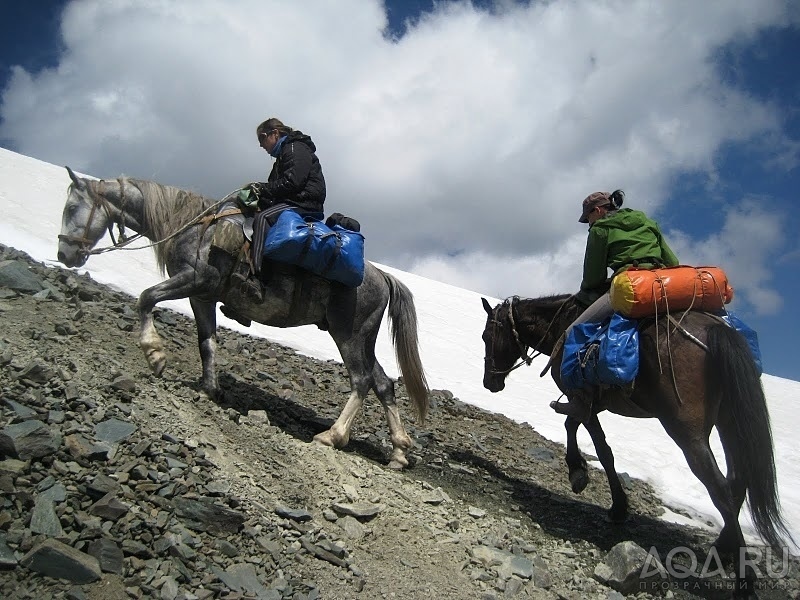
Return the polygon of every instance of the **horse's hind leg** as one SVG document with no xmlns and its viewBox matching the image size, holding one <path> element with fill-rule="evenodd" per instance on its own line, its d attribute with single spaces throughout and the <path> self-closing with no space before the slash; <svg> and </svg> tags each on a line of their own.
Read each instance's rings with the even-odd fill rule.
<svg viewBox="0 0 800 600">
<path fill-rule="evenodd" d="M 577 441 L 577 431 L 580 425 L 579 421 L 571 417 L 567 417 L 565 424 L 565 428 L 567 433 L 566 462 L 568 467 L 570 484 L 573 492 L 579 494 L 585 489 L 589 482 L 588 467 L 587 463 L 581 454 Z"/>
<path fill-rule="evenodd" d="M 333 326 L 330 332 L 340 351 L 344 364 L 348 371 L 352 391 L 344 408 L 330 429 L 315 435 L 313 440 L 324 445 L 339 448 L 346 446 L 349 441 L 353 424 L 361 409 L 372 383 L 364 363 L 363 349 L 351 338 L 343 341 L 337 338 L 335 329 Z"/>
<path fill-rule="evenodd" d="M 334 423 L 331 428 L 314 436 L 313 440 L 324 445 L 339 448 L 346 446 L 349 441 L 353 423 L 358 415 L 363 405 L 366 392 L 359 392 L 353 385 L 353 389 L 344 408 Z"/>
<path fill-rule="evenodd" d="M 628 500 L 616 471 L 614 457 L 611 449 L 607 442 L 606 437 L 596 413 L 591 419 L 585 426 L 591 437 L 598 457 L 606 473 L 612 497 L 612 505 L 608 513 L 609 520 L 614 523 L 622 523 L 628 516 Z"/>
<path fill-rule="evenodd" d="M 374 362 L 372 378 L 363 375 L 361 367 L 355 367 L 345 359 L 345 363 L 350 373 L 352 391 L 344 408 L 331 428 L 314 436 L 315 441 L 325 445 L 340 448 L 344 447 L 349 441 L 353 424 L 361 409 L 365 398 L 370 388 L 374 387 L 375 391 L 385 410 L 390 432 L 390 438 L 393 448 L 389 464 L 390 468 L 401 469 L 409 464 L 405 452 L 412 446 L 412 441 L 404 429 L 395 400 L 393 383 L 377 362 Z"/>
<path fill-rule="evenodd" d="M 406 450 L 413 444 L 402 424 L 394 395 L 394 385 L 377 361 L 374 352 L 374 347 L 379 327 L 375 327 L 374 332 L 367 340 L 355 335 L 344 341 L 338 340 L 333 329 L 331 332 L 338 346 L 344 363 L 349 373 L 352 392 L 342 412 L 330 429 L 315 436 L 314 440 L 325 445 L 341 448 L 348 443 L 353 424 L 370 389 L 374 389 L 385 410 L 390 431 L 390 438 L 393 448 L 389 467 L 400 469 L 407 466 Z"/>
<path fill-rule="evenodd" d="M 406 454 L 413 442 L 403 426 L 396 401 L 393 381 L 387 376 L 379 363 L 375 361 L 373 369 L 373 376 L 375 392 L 384 408 L 390 432 L 390 438 L 393 448 L 388 468 L 401 469 L 408 465 Z"/>
<path fill-rule="evenodd" d="M 714 545 L 723 555 L 736 556 L 743 542 L 740 528 L 738 524 L 738 516 L 746 496 L 746 483 L 734 463 L 735 454 L 732 450 L 731 446 L 735 441 L 735 424 L 728 422 L 722 414 L 716 425 L 726 458 L 727 470 L 727 482 L 732 504 L 732 510 L 736 517 L 734 526 L 731 522 L 726 521 Z"/>
<path fill-rule="evenodd" d="M 732 551 L 737 579 L 736 588 L 744 596 L 748 596 L 751 590 L 745 582 L 752 574 L 742 574 L 741 569 L 741 561 L 740 548 L 744 548 L 745 542 L 738 520 L 738 514 L 743 500 L 734 497 L 728 480 L 723 475 L 719 468 L 708 441 L 708 437 L 694 436 L 675 436 L 665 423 L 665 428 L 681 449 L 693 474 L 698 478 L 707 490 L 714 505 L 721 515 L 724 523 L 720 537 L 725 537 L 720 541 L 726 546 L 725 551 L 729 555 Z"/>
</svg>

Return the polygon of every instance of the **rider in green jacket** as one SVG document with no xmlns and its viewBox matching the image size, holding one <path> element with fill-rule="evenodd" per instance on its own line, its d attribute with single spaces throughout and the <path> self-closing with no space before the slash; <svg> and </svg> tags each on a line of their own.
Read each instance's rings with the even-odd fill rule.
<svg viewBox="0 0 800 600">
<path fill-rule="evenodd" d="M 675 266 L 679 264 L 678 259 L 666 243 L 656 222 L 640 211 L 626 208 L 620 208 L 625 194 L 620 189 L 612 194 L 598 192 L 589 196 L 584 202 L 584 211 L 579 222 L 590 223 L 583 268 L 583 279 L 576 299 L 587 307 L 609 290 L 608 268 L 615 275 L 629 267 L 654 268 L 662 266 Z"/>
<path fill-rule="evenodd" d="M 566 330 L 565 337 L 577 323 L 602 322 L 613 314 L 608 290 L 613 276 L 629 267 L 650 268 L 678 266 L 679 260 L 667 244 L 656 222 L 648 217 L 641 211 L 621 208 L 624 198 L 623 190 L 617 190 L 612 193 L 595 192 L 583 200 L 583 212 L 578 222 L 590 224 L 584 260 L 583 275 L 580 290 L 575 297 L 577 302 L 587 308 Z M 570 390 L 567 403 L 552 402 L 551 407 L 557 412 L 571 416 L 585 423 L 591 416 L 591 409 L 594 390 L 590 386 L 586 389 Z M 609 268 L 612 272 L 612 278 L 607 277 Z"/>
</svg>

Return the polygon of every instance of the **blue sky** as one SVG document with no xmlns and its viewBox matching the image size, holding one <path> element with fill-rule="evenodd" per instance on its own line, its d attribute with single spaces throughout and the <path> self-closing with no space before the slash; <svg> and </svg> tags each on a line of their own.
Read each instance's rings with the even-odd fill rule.
<svg viewBox="0 0 800 600">
<path fill-rule="evenodd" d="M 277 116 L 315 138 L 328 182 L 328 208 L 352 214 L 366 225 L 368 254 L 377 261 L 496 297 L 573 291 L 578 285 L 586 229 L 576 223 L 581 198 L 594 190 L 624 188 L 628 205 L 656 217 L 683 263 L 720 265 L 729 273 L 737 296 L 731 308 L 759 332 L 766 372 L 800 381 L 793 345 L 800 331 L 795 299 L 800 292 L 797 195 L 800 140 L 800 80 L 795 57 L 800 55 L 800 10 L 794 2 L 605 2 L 493 3 L 345 0 L 334 9 L 311 0 L 301 8 L 279 1 L 169 3 L 84 1 L 3 3 L 0 12 L 0 146 L 105 178 L 125 174 L 192 188 L 217 197 L 246 182 L 264 178 L 270 163 L 254 144 L 253 127 L 267 116 Z"/>
</svg>

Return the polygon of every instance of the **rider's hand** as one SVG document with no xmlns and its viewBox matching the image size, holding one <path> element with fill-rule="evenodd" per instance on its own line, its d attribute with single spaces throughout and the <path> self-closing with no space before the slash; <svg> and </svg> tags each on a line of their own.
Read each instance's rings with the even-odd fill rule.
<svg viewBox="0 0 800 600">
<path fill-rule="evenodd" d="M 244 187 L 249 190 L 260 200 L 264 198 L 264 191 L 265 183 L 257 182 L 253 182 Z"/>
</svg>

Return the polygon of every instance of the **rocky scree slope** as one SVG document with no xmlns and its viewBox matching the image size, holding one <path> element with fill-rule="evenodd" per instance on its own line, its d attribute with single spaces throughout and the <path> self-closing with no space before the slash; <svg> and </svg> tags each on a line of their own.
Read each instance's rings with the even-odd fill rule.
<svg viewBox="0 0 800 600">
<path fill-rule="evenodd" d="M 660 503 L 647 484 L 625 477 L 633 515 L 622 527 L 604 519 L 610 500 L 603 473 L 593 469 L 592 482 L 580 497 L 571 493 L 566 476 L 563 447 L 539 436 L 533 428 L 463 403 L 446 390 L 433 390 L 431 416 L 424 428 L 413 422 L 401 380 L 397 387 L 402 413 L 414 442 L 411 467 L 400 473 L 387 469 L 390 444 L 380 404 L 371 397 L 346 450 L 333 450 L 310 441 L 336 418 L 350 389 L 341 363 L 310 359 L 282 346 L 220 328 L 218 362 L 225 396 L 214 403 L 198 387 L 200 365 L 192 319 L 166 309 L 156 314 L 171 359 L 162 378 L 151 376 L 138 348 L 135 299 L 68 270 L 44 267 L 23 253 L 0 245 L 0 598 L 312 599 L 390 598 L 517 598 L 728 597 L 729 592 L 698 586 L 688 590 L 656 577 L 658 585 L 642 591 L 638 577 L 647 549 L 686 546 L 705 558 L 711 540 L 707 533 L 658 521 Z M 784 598 L 798 595 L 798 565 L 793 561 L 789 572 L 760 597 Z"/>
</svg>

